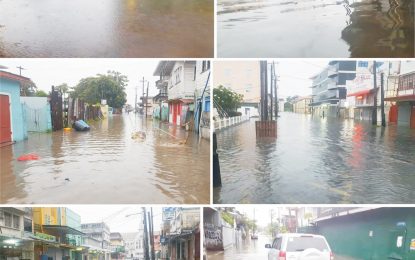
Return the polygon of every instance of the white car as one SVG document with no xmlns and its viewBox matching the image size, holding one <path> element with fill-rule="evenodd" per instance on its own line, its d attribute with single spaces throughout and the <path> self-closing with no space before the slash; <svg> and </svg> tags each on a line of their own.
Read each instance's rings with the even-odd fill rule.
<svg viewBox="0 0 415 260">
<path fill-rule="evenodd" d="M 334 260 L 334 256 L 327 241 L 324 236 L 311 234 L 291 233 L 283 233 L 285 234 L 280 234 L 274 239 L 272 244 L 266 244 L 265 247 L 270 249 L 268 253 L 268 260 Z"/>
</svg>

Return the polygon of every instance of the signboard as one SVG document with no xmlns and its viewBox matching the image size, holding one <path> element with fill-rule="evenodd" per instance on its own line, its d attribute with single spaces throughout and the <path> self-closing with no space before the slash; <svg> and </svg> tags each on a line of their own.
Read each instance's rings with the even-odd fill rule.
<svg viewBox="0 0 415 260">
<path fill-rule="evenodd" d="M 162 220 L 165 221 L 170 221 L 174 219 L 175 217 L 176 208 L 174 207 L 165 207 L 164 209 L 163 207 L 162 214 Z"/>
<path fill-rule="evenodd" d="M 415 250 L 415 239 L 412 239 L 410 244 L 410 248 L 411 252 L 413 250 Z"/>
<path fill-rule="evenodd" d="M 46 234 L 38 232 L 35 232 L 34 236 L 38 238 L 52 242 L 56 242 L 56 237 L 51 235 Z"/>
</svg>

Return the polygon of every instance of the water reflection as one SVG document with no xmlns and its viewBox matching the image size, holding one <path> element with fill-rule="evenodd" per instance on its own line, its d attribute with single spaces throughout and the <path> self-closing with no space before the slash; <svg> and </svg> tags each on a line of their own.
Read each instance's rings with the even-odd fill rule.
<svg viewBox="0 0 415 260">
<path fill-rule="evenodd" d="M 414 57 L 414 2 L 410 0 L 325 0 L 320 1 L 312 0 L 293 1 L 275 0 L 218 0 L 218 56 L 223 57 Z"/>
<path fill-rule="evenodd" d="M 0 56 L 11 57 L 211 57 L 213 53 L 213 2 L 209 0 L 195 0 L 191 1 L 181 0 L 170 1 L 158 0 L 124 0 L 120 1 L 96 0 L 85 1 L 81 0 L 64 1 L 60 0 L 50 0 L 34 1 L 26 0 L 0 1 Z"/>
<path fill-rule="evenodd" d="M 113 117 L 106 120 L 91 123 L 91 132 L 55 132 L 51 134 L 30 134 L 29 140 L 1 149 L 1 176 L 0 191 L 2 203 L 209 203 L 209 142 L 167 124 L 157 124 L 153 125 L 153 121 L 127 115 Z M 17 162 L 15 158 L 25 153 L 37 153 L 41 160 L 26 162 Z M 146 131 L 148 137 L 143 142 L 131 139 L 132 130 Z M 185 144 L 181 141 L 188 139 Z"/>
<path fill-rule="evenodd" d="M 284 113 L 278 123 L 278 136 L 275 142 L 255 142 L 255 127 L 254 120 L 218 133 L 218 147 L 223 187 L 214 189 L 214 202 L 219 203 L 411 203 L 415 198 L 415 177 L 413 176 L 415 147 L 415 131 L 404 127 L 390 126 L 386 128 L 374 127 L 367 123 L 350 120 L 322 119 L 303 115 Z"/>
</svg>

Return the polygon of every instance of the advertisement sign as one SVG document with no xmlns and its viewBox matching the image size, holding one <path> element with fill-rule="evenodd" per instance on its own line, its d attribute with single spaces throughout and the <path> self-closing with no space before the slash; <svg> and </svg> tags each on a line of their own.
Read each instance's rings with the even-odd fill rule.
<svg viewBox="0 0 415 260">
<path fill-rule="evenodd" d="M 35 232 L 34 236 L 43 240 L 46 240 L 52 242 L 56 242 L 56 237 L 51 235 L 46 234 L 38 232 Z"/>
<path fill-rule="evenodd" d="M 162 220 L 165 221 L 170 221 L 174 219 L 175 217 L 176 208 L 174 207 L 165 207 L 164 209 L 163 207 L 162 214 Z"/>
</svg>

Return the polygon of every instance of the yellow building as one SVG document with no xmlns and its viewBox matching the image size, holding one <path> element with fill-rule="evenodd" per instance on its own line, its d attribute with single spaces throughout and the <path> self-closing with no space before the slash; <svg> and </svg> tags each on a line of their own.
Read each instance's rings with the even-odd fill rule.
<svg viewBox="0 0 415 260">
<path fill-rule="evenodd" d="M 312 97 L 310 96 L 305 96 L 307 97 L 302 97 L 293 102 L 293 112 L 297 113 L 310 114 L 311 114 L 311 109 L 310 104 L 312 100 Z"/>
</svg>

